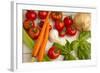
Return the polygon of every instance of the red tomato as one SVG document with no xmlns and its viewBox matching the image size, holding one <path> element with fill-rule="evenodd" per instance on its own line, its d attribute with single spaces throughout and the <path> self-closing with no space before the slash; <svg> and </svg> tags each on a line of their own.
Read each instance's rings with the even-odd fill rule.
<svg viewBox="0 0 100 73">
<path fill-rule="evenodd" d="M 59 57 L 60 53 L 61 55 L 61 50 L 56 48 L 57 47 L 53 46 L 49 49 L 48 54 L 48 56 L 52 59 L 57 59 L 55 58 Z"/>
<path fill-rule="evenodd" d="M 28 34 L 29 32 L 29 36 L 33 39 L 37 39 L 40 33 L 40 29 L 39 31 L 38 27 L 33 27 L 35 28 L 30 28 Z"/>
<path fill-rule="evenodd" d="M 40 11 L 39 10 L 38 15 L 40 19 L 45 19 L 47 17 L 48 13 L 48 11 Z"/>
<path fill-rule="evenodd" d="M 67 34 L 64 32 L 59 32 L 59 36 L 62 37 L 63 37 Z"/>
<path fill-rule="evenodd" d="M 42 28 L 44 23 L 44 20 L 41 20 L 39 23 L 40 28 Z M 52 28 L 51 24 L 50 26 L 49 24 L 49 30 L 53 29 Z"/>
<path fill-rule="evenodd" d="M 64 23 L 66 27 L 66 28 L 71 26 L 73 23 L 73 19 L 72 21 L 71 17 L 68 17 L 68 16 L 64 18 Z"/>
<path fill-rule="evenodd" d="M 68 35 L 73 36 L 75 35 L 77 31 L 71 27 L 68 27 L 66 31 L 67 36 Z"/>
<path fill-rule="evenodd" d="M 35 25 L 34 21 L 29 20 L 25 20 L 23 23 L 23 25 L 24 29 L 28 30 L 32 27 L 35 27 Z"/>
<path fill-rule="evenodd" d="M 37 17 L 37 15 L 35 11 L 31 10 L 27 10 L 26 15 L 25 15 L 28 20 L 35 20 Z"/>
<path fill-rule="evenodd" d="M 66 34 L 66 28 L 63 29 L 63 30 L 59 32 L 59 35 L 60 37 L 64 37 Z"/>
<path fill-rule="evenodd" d="M 62 31 L 64 27 L 64 23 L 61 21 L 55 21 L 55 27 L 58 31 Z"/>
<path fill-rule="evenodd" d="M 62 13 L 60 12 L 51 12 L 51 18 L 54 20 L 62 20 Z"/>
<path fill-rule="evenodd" d="M 39 23 L 39 27 L 40 25 L 41 29 L 44 23 L 44 20 L 41 20 Z"/>
</svg>

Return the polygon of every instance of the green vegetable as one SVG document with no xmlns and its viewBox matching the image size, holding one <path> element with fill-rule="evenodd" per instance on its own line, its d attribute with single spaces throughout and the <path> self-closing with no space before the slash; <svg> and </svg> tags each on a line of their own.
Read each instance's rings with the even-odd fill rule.
<svg viewBox="0 0 100 73">
<path fill-rule="evenodd" d="M 91 32 L 89 31 L 82 31 L 84 32 L 80 32 L 80 34 L 77 40 L 79 41 L 76 43 L 75 44 L 79 43 L 79 45 L 75 46 L 74 44 L 75 48 L 77 48 L 77 49 L 76 53 L 78 58 L 81 60 L 86 59 L 90 59 L 91 57 L 91 44 L 87 41 L 86 40 L 91 37 Z"/>
<path fill-rule="evenodd" d="M 23 32 L 23 41 L 27 46 L 28 48 L 33 49 L 34 45 L 35 42 L 33 41 L 24 29 L 22 30 Z M 45 54 L 43 61 L 50 61 L 49 57 L 46 55 Z M 36 61 L 36 59 L 32 58 L 32 60 Z"/>
<path fill-rule="evenodd" d="M 62 45 L 55 42 L 53 45 L 54 46 L 58 48 L 59 49 L 61 49 L 61 53 L 64 57 L 64 60 L 75 60 L 76 58 L 71 54 L 70 54 L 72 50 L 70 43 L 67 39 L 66 42 L 65 46 L 62 46 Z"/>
<path fill-rule="evenodd" d="M 62 52 L 61 53 L 63 54 L 68 53 L 68 52 L 65 47 L 65 46 L 62 45 L 58 43 L 54 42 L 53 46 L 54 46 L 61 50 Z"/>
<path fill-rule="evenodd" d="M 65 54 L 67 51 L 64 46 L 58 43 L 54 42 L 53 45 L 54 46 L 61 50 L 61 54 Z"/>
<path fill-rule="evenodd" d="M 73 55 L 68 53 L 69 54 L 65 55 L 64 60 L 76 60 L 76 59 Z"/>
<path fill-rule="evenodd" d="M 77 55 L 78 59 L 83 60 L 81 59 L 85 59 L 85 58 L 84 54 L 80 48 L 80 46 L 77 51 Z"/>
<path fill-rule="evenodd" d="M 45 55 L 43 61 L 50 61 L 50 57 L 49 59 L 48 55 Z"/>
<path fill-rule="evenodd" d="M 71 50 L 72 52 L 73 50 L 71 47 L 71 43 L 67 40 L 66 39 L 65 50 L 68 52 L 64 53 L 64 60 L 76 60 L 76 58 L 71 54 Z"/>
<path fill-rule="evenodd" d="M 80 45 L 80 48 L 82 52 L 84 55 L 85 59 L 90 59 L 91 57 L 91 48 L 90 50 L 91 46 L 90 43 L 86 42 L 88 41 L 83 41 L 81 44 L 83 45 Z"/>
<path fill-rule="evenodd" d="M 81 31 L 78 38 L 80 40 L 86 40 L 91 37 L 91 32 L 89 31 Z"/>
<path fill-rule="evenodd" d="M 70 48 L 70 43 L 67 39 L 66 41 L 65 48 L 68 52 L 68 53 L 72 51 L 71 46 Z"/>
<path fill-rule="evenodd" d="M 34 45 L 34 42 L 27 33 L 24 29 L 25 28 L 22 29 L 23 36 L 22 40 L 23 38 L 23 43 L 25 43 L 25 44 L 28 48 L 33 49 Z M 32 62 L 33 62 L 37 61 L 36 58 L 32 57 Z"/>
<path fill-rule="evenodd" d="M 60 44 L 55 42 L 54 41 L 53 46 L 55 46 L 60 49 L 65 49 L 63 48 L 65 47 Z"/>
<path fill-rule="evenodd" d="M 88 59 L 92 58 L 91 57 L 91 43 L 90 43 L 86 40 L 91 37 L 91 32 L 89 31 L 82 31 L 81 33 L 80 31 L 79 37 L 75 40 L 70 43 L 67 39 L 66 42 L 65 46 L 60 45 L 62 44 L 54 43 L 53 46 L 55 46 L 60 49 L 61 49 L 61 53 L 64 57 L 64 60 L 76 60 L 76 56 L 75 58 L 71 53 L 73 51 L 75 51 L 75 54 L 79 60 Z"/>
<path fill-rule="evenodd" d="M 23 41 L 27 46 L 28 48 L 33 49 L 34 45 L 34 42 L 27 33 L 24 29 L 22 30 L 23 34 Z"/>
<path fill-rule="evenodd" d="M 71 46 L 72 50 L 77 49 L 79 45 L 79 41 L 77 40 L 75 40 L 71 42 Z"/>
</svg>

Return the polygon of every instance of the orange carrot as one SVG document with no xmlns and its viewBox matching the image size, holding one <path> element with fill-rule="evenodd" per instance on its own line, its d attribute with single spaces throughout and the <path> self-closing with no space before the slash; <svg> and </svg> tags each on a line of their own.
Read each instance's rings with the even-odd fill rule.
<svg viewBox="0 0 100 73">
<path fill-rule="evenodd" d="M 42 61 L 45 53 L 45 50 L 48 39 L 49 35 L 49 24 L 48 24 L 45 32 L 44 39 L 40 48 L 37 59 L 39 60 L 37 61 Z"/>
<path fill-rule="evenodd" d="M 36 42 L 32 51 L 32 56 L 37 56 L 37 55 L 39 51 L 39 49 L 42 43 L 45 32 L 47 25 L 50 14 L 50 11 L 47 16 L 43 26 L 41 30 L 41 32 Z"/>
</svg>

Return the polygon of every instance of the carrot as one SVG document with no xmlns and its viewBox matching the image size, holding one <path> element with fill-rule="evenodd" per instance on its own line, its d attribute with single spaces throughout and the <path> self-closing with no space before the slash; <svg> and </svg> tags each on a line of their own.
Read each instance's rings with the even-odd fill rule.
<svg viewBox="0 0 100 73">
<path fill-rule="evenodd" d="M 48 39 L 49 35 L 49 24 L 48 24 L 45 32 L 44 39 L 40 48 L 37 59 L 38 61 L 42 61 L 45 53 L 45 50 Z"/>
<path fill-rule="evenodd" d="M 47 25 L 50 13 L 50 11 L 47 16 L 43 26 L 41 30 L 41 32 L 36 42 L 32 51 L 32 56 L 37 56 L 37 55 L 39 51 L 39 49 L 42 43 L 45 32 Z"/>
</svg>

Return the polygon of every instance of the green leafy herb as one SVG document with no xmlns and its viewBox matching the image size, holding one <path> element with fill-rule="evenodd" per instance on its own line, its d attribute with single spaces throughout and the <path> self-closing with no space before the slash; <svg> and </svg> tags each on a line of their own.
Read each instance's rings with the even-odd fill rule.
<svg viewBox="0 0 100 73">
<path fill-rule="evenodd" d="M 79 41 L 77 40 L 73 41 L 72 40 L 71 46 L 72 50 L 77 49 L 79 46 Z"/>
<path fill-rule="evenodd" d="M 80 32 L 78 39 L 79 37 L 79 40 L 86 40 L 91 37 L 91 32 L 89 31 L 84 31 Z"/>
<path fill-rule="evenodd" d="M 50 61 L 50 57 L 49 59 L 48 55 L 45 55 L 43 61 Z"/>
<path fill-rule="evenodd" d="M 66 43 L 65 46 L 62 46 L 62 45 L 55 42 L 53 45 L 54 46 L 60 49 L 61 49 L 61 53 L 64 57 L 65 60 L 75 60 L 76 58 L 71 54 L 70 54 L 72 50 L 70 42 L 67 40 L 66 39 Z"/>
<path fill-rule="evenodd" d="M 72 51 L 70 44 L 71 43 L 67 40 L 66 39 L 65 49 L 66 49 L 68 53 Z"/>
<path fill-rule="evenodd" d="M 83 45 L 80 45 L 80 49 L 81 49 L 85 57 L 85 59 L 90 59 L 91 57 L 91 46 L 89 42 L 85 41 L 84 40 L 81 44 Z"/>
<path fill-rule="evenodd" d="M 81 32 L 80 33 L 78 39 L 79 43 L 78 41 L 79 45 L 77 47 L 77 52 L 76 50 L 77 56 L 78 58 L 82 60 L 85 59 L 90 59 L 91 57 L 91 44 L 87 41 L 86 40 L 91 37 L 91 32 L 89 31 L 83 31 Z"/>
<path fill-rule="evenodd" d="M 72 54 L 68 53 L 68 54 L 64 56 L 64 60 L 76 60 L 76 59 Z"/>
<path fill-rule="evenodd" d="M 55 46 L 60 49 L 61 49 L 61 53 L 64 57 L 64 60 L 76 60 L 76 57 L 74 56 L 72 56 L 74 55 L 70 52 L 75 51 L 75 56 L 76 55 L 79 60 L 88 59 L 92 58 L 91 57 L 91 44 L 86 40 L 91 37 L 91 32 L 89 31 L 84 31 L 80 32 L 78 39 L 75 40 L 70 43 L 67 39 L 66 42 L 65 46 L 60 45 L 62 44 L 54 43 L 53 46 Z"/>
</svg>

